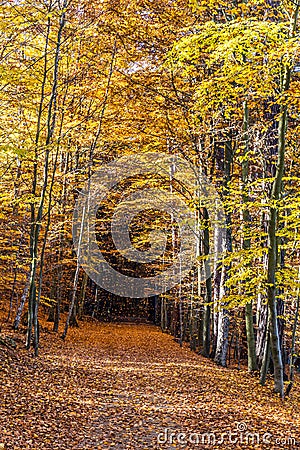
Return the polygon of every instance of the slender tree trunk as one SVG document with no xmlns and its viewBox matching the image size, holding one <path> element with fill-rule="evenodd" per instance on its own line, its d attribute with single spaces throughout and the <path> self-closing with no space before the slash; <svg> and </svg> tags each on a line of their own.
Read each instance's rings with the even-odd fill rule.
<svg viewBox="0 0 300 450">
<path fill-rule="evenodd" d="M 84 308 L 85 298 L 86 294 L 86 290 L 88 278 L 88 276 L 84 271 L 83 278 L 81 289 L 80 296 L 78 303 L 78 318 L 81 319 L 82 319 Z M 96 286 L 96 290 L 97 292 L 97 288 Z M 95 297 L 96 299 L 96 295 L 95 293 Z"/>
<path fill-rule="evenodd" d="M 63 271 L 62 264 L 64 245 L 64 230 L 65 226 L 63 221 L 62 228 L 59 233 L 59 250 L 57 262 L 58 264 L 58 275 L 57 296 L 54 314 L 54 318 L 53 331 L 58 332 L 59 325 L 60 319 L 60 311 L 62 295 L 62 287 Z M 69 163 L 69 153 L 67 152 L 64 158 L 62 151 L 61 158 L 61 171 L 64 175 L 63 181 L 63 185 L 61 197 L 62 201 L 62 208 L 61 213 L 62 217 L 65 217 L 66 211 L 66 204 L 67 182 L 67 175 Z"/>
<path fill-rule="evenodd" d="M 277 201 L 281 198 L 282 188 L 282 181 L 285 165 L 285 151 L 286 131 L 288 123 L 288 106 L 285 104 L 280 107 L 280 115 L 278 131 L 278 155 L 276 171 L 270 198 L 271 204 L 270 211 L 270 215 L 268 227 L 268 255 L 267 278 L 268 307 L 270 322 L 270 344 L 274 368 L 274 389 L 277 394 L 278 392 L 283 399 L 284 396 L 283 371 L 283 365 L 278 327 L 277 314 L 276 289 L 277 249 L 277 241 L 276 234 L 278 226 L 278 210 Z M 291 65 L 285 65 L 281 91 L 283 93 L 289 90 L 291 74 Z M 290 38 L 294 36 L 296 29 L 299 7 L 300 6 L 296 6 L 291 28 Z"/>
<path fill-rule="evenodd" d="M 94 138 L 90 148 L 88 166 L 88 179 L 89 181 L 92 174 L 92 168 L 94 157 L 94 153 L 100 137 L 101 136 L 103 120 L 107 105 L 112 76 L 113 74 L 116 56 L 117 48 L 117 38 L 115 37 L 114 43 L 112 51 L 108 75 L 107 80 L 106 88 L 103 101 L 98 123 L 98 127 Z M 79 277 L 79 257 L 78 255 L 73 287 L 72 300 L 69 308 L 69 312 L 62 337 L 64 339 L 65 339 L 69 326 L 78 326 L 77 317 L 77 305 L 76 298 L 77 288 Z"/>
<path fill-rule="evenodd" d="M 44 107 L 45 95 L 48 67 L 48 52 L 49 40 L 51 25 L 51 19 L 50 15 L 52 10 L 52 1 L 50 1 L 48 9 L 47 29 L 44 52 L 44 61 L 43 78 L 41 88 L 41 96 L 39 106 L 37 121 L 37 127 L 35 139 L 35 149 L 33 169 L 32 189 L 31 192 L 33 199 L 36 195 L 38 176 L 38 148 L 41 131 L 41 127 L 42 115 Z M 30 269 L 29 290 L 28 307 L 28 321 L 26 343 L 26 347 L 29 348 L 31 344 L 31 340 L 34 308 L 35 282 L 35 275 L 37 260 L 37 255 L 36 240 L 35 236 L 36 232 L 36 218 L 35 203 L 31 202 L 31 216 L 30 239 L 30 256 L 31 260 Z"/>
<path fill-rule="evenodd" d="M 54 133 L 56 118 L 56 102 L 58 79 L 58 70 L 61 44 L 62 34 L 65 25 L 67 0 L 64 0 L 61 13 L 55 55 L 53 74 L 53 84 L 48 108 L 47 125 L 47 135 L 45 144 L 46 150 L 45 149 L 44 167 L 43 182 L 37 214 L 33 223 L 31 234 L 31 258 L 31 264 L 30 283 L 28 305 L 28 322 L 26 344 L 26 348 L 29 349 L 31 344 L 32 330 L 32 326 L 34 325 L 36 332 L 36 337 L 38 340 L 38 320 L 36 315 L 38 311 L 38 307 L 36 293 L 36 276 L 38 260 L 38 249 L 39 237 L 44 206 L 48 184 L 49 168 L 50 144 Z M 35 172 L 35 179 L 34 184 L 36 185 L 37 180 Z M 32 217 L 36 215 L 33 213 Z M 35 340 L 35 346 L 37 345 Z"/>
<path fill-rule="evenodd" d="M 182 285 L 181 276 L 180 278 L 180 282 L 178 291 L 179 299 L 179 341 L 181 348 L 183 344 L 184 331 L 184 327 L 183 323 L 184 317 L 183 303 L 182 294 Z M 181 262 L 180 264 L 180 276 L 181 274 Z"/>
<path fill-rule="evenodd" d="M 20 322 L 21 318 L 24 308 L 28 293 L 30 285 L 30 273 L 28 273 L 26 283 L 22 294 L 20 303 L 17 310 L 16 316 L 14 320 L 13 329 L 16 330 L 18 329 Z"/>
<path fill-rule="evenodd" d="M 261 366 L 260 373 L 260 383 L 261 385 L 265 385 L 268 369 L 269 371 L 270 357 L 271 353 L 270 344 L 270 321 L 268 317 L 267 322 L 266 332 L 264 344 L 264 349 Z"/>
<path fill-rule="evenodd" d="M 295 352 L 296 337 L 299 317 L 300 301 L 300 291 L 299 287 L 300 277 L 300 268 L 299 266 L 298 277 L 298 287 L 296 297 L 296 305 L 294 321 L 293 323 L 292 338 L 290 354 L 289 373 L 289 383 L 286 390 L 286 395 L 288 396 L 293 386 L 294 382 L 294 376 L 295 368 L 294 364 Z"/>
<path fill-rule="evenodd" d="M 219 261 L 215 261 L 214 274 L 213 294 L 214 304 L 214 309 L 213 332 L 213 345 L 211 357 L 214 358 L 216 353 L 218 334 L 219 310 L 220 295 L 221 281 L 221 273 L 222 275 L 221 262 Z M 221 240 L 222 238 L 219 227 L 216 227 L 215 232 L 214 240 L 215 254 L 218 254 L 218 249 L 221 244 Z"/>
<path fill-rule="evenodd" d="M 194 288 L 195 280 L 195 276 L 194 271 L 192 276 L 191 291 L 190 303 L 189 314 L 190 334 L 190 348 L 191 350 L 196 351 L 197 334 L 196 319 L 195 315 L 196 313 L 195 309 Z"/>
<path fill-rule="evenodd" d="M 261 369 L 263 363 L 265 351 L 264 353 L 265 343 L 267 339 L 268 310 L 267 301 L 261 293 L 258 297 L 257 308 L 257 327 L 256 350 L 256 354 L 258 369 Z"/>
<path fill-rule="evenodd" d="M 83 208 L 81 224 L 79 238 L 78 242 L 77 259 L 77 264 L 74 279 L 72 298 L 65 326 L 64 331 L 61 337 L 64 340 L 66 337 L 68 330 L 70 322 L 70 320 L 72 316 L 76 298 L 80 267 L 80 262 L 79 264 L 80 256 L 81 245 L 82 239 L 84 222 L 85 218 L 86 211 L 85 206 Z"/>
<path fill-rule="evenodd" d="M 249 250 L 251 245 L 250 234 L 250 224 L 251 220 L 247 204 L 249 201 L 248 189 L 249 165 L 248 157 L 249 149 L 249 137 L 248 133 L 249 119 L 249 110 L 246 100 L 243 105 L 244 113 L 244 125 L 243 123 L 244 131 L 244 156 L 242 164 L 242 177 L 243 201 L 244 205 L 243 214 L 244 229 L 243 248 L 245 250 Z M 246 329 L 248 353 L 248 371 L 251 372 L 257 370 L 257 366 L 255 346 L 255 340 L 253 322 L 253 308 L 252 301 L 249 301 L 245 307 L 245 313 Z"/>
<path fill-rule="evenodd" d="M 276 292 L 276 277 L 277 255 L 277 244 L 276 240 L 277 222 L 277 214 L 278 216 L 277 206 L 272 206 L 270 209 L 270 215 L 268 231 L 269 244 L 268 249 L 267 284 L 268 283 L 267 293 L 268 297 L 268 309 L 270 321 L 270 342 L 271 350 L 274 366 L 274 374 L 275 392 L 280 393 L 282 398 L 284 394 L 283 389 L 283 367 L 278 327 L 277 315 Z M 281 180 L 283 175 L 284 165 L 284 149 L 286 118 L 287 111 L 284 105 L 279 125 L 279 140 L 278 163 L 274 182 L 271 195 L 271 200 L 276 201 L 279 199 L 281 191 Z"/>
<path fill-rule="evenodd" d="M 204 357 L 209 357 L 210 353 L 210 335 L 211 313 L 212 291 L 212 278 L 210 268 L 210 262 L 205 258 L 205 263 L 206 289 L 206 295 L 204 308 L 203 325 L 203 349 L 202 353 Z M 204 237 L 203 241 L 204 249 L 204 255 L 207 257 L 209 254 L 210 249 L 209 240 L 209 218 L 207 208 L 203 208 L 204 230 Z"/>
</svg>

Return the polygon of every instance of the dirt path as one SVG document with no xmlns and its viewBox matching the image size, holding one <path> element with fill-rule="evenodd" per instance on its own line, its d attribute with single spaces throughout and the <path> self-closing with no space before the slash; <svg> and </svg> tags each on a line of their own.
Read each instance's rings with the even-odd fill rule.
<svg viewBox="0 0 300 450">
<path fill-rule="evenodd" d="M 39 359 L 29 358 L 25 352 L 0 353 L 1 372 L 0 443 L 4 442 L 7 449 L 88 449 L 164 449 L 177 448 L 214 449 L 237 448 L 280 449 L 299 448 L 300 444 L 293 444 L 291 438 L 300 441 L 299 428 L 299 389 L 295 389 L 292 398 L 283 403 L 272 394 L 271 385 L 262 389 L 257 380 L 243 371 L 218 368 L 213 363 L 193 353 L 186 347 L 181 349 L 170 336 L 161 333 L 158 328 L 145 325 L 85 324 L 84 328 L 71 331 L 65 344 L 51 333 L 43 335 L 41 353 Z"/>
</svg>

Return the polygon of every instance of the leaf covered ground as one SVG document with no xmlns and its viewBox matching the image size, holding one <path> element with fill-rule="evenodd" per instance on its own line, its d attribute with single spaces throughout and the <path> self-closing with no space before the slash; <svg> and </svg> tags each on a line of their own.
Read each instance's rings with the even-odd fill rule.
<svg viewBox="0 0 300 450">
<path fill-rule="evenodd" d="M 1 380 L 0 431 L 0 448 L 20 450 L 27 449 L 146 449 L 192 448 L 207 449 L 241 448 L 274 449 L 299 448 L 300 393 L 297 383 L 289 398 L 283 402 L 273 394 L 271 381 L 265 388 L 260 386 L 257 379 L 243 370 L 219 368 L 212 362 L 190 351 L 188 347 L 180 348 L 171 336 L 162 333 L 156 326 L 137 324 L 102 324 L 87 321 L 77 329 L 71 329 L 65 343 L 52 332 L 42 333 L 40 355 L 35 359 L 23 349 L 24 335 L 9 333 L 18 342 L 17 349 L 0 346 Z"/>
</svg>

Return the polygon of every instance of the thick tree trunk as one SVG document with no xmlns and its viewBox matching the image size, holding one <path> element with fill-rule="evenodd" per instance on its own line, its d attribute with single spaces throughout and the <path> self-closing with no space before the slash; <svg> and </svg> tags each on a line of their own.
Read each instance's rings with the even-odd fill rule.
<svg viewBox="0 0 300 450">
<path fill-rule="evenodd" d="M 227 354 L 228 346 L 229 326 L 230 326 L 229 312 L 226 308 L 222 307 L 222 308 L 219 312 L 218 321 L 218 325 L 217 344 L 215 358 L 215 362 L 219 365 L 226 367 Z M 221 281 L 220 300 L 224 297 L 226 292 L 225 287 L 225 279 L 227 270 L 225 266 L 223 266 L 222 269 Z"/>
<path fill-rule="evenodd" d="M 219 365 L 226 366 L 226 362 L 228 346 L 228 340 L 230 323 L 229 312 L 226 308 L 226 304 L 222 300 L 226 294 L 226 283 L 229 267 L 223 264 L 220 285 L 220 293 L 219 308 L 220 308 L 218 320 L 218 328 L 217 343 L 215 357 L 215 362 Z M 225 143 L 224 160 L 224 195 L 226 218 L 225 248 L 228 253 L 232 252 L 231 220 L 231 213 L 226 204 L 226 200 L 229 195 L 229 184 L 231 177 L 231 171 L 233 155 L 232 148 L 232 143 L 230 139 Z"/>
</svg>

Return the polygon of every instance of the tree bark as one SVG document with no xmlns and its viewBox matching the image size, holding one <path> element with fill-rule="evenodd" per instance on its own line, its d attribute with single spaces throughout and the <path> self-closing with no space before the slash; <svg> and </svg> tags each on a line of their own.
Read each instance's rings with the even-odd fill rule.
<svg viewBox="0 0 300 450">
<path fill-rule="evenodd" d="M 244 205 L 243 214 L 244 229 L 243 246 L 243 250 L 249 250 L 251 245 L 250 234 L 250 224 L 251 220 L 248 207 L 247 205 L 249 201 L 248 189 L 249 165 L 248 157 L 249 149 L 249 137 L 248 133 L 249 119 L 249 111 L 247 101 L 245 101 L 243 105 L 244 113 L 244 122 L 243 126 L 244 130 L 244 156 L 242 164 L 242 177 L 243 201 Z M 255 346 L 255 340 L 253 322 L 253 308 L 252 301 L 249 301 L 245 307 L 245 313 L 246 329 L 248 353 L 248 371 L 251 372 L 257 370 L 257 366 Z"/>
<path fill-rule="evenodd" d="M 211 313 L 212 291 L 212 277 L 210 271 L 210 265 L 209 261 L 205 258 L 205 265 L 206 287 L 206 295 L 204 308 L 203 323 L 203 348 L 202 352 L 203 356 L 208 357 L 210 354 L 210 335 Z M 207 208 L 203 208 L 204 230 L 204 237 L 203 241 L 204 249 L 204 255 L 208 258 L 210 248 L 209 241 L 209 218 Z"/>
<path fill-rule="evenodd" d="M 220 297 L 221 307 L 218 318 L 218 330 L 216 352 L 215 357 L 215 361 L 217 364 L 225 367 L 227 355 L 229 330 L 230 325 L 229 312 L 226 307 L 226 303 L 222 302 L 222 300 L 225 296 L 227 291 L 226 283 L 229 267 L 224 263 L 222 267 L 220 286 Z M 229 196 L 229 184 L 231 177 L 231 171 L 233 156 L 232 142 L 231 139 L 226 141 L 224 155 L 224 193 L 225 213 L 226 219 L 225 248 L 227 253 L 232 253 L 231 221 L 231 213 L 226 202 Z"/>
</svg>

